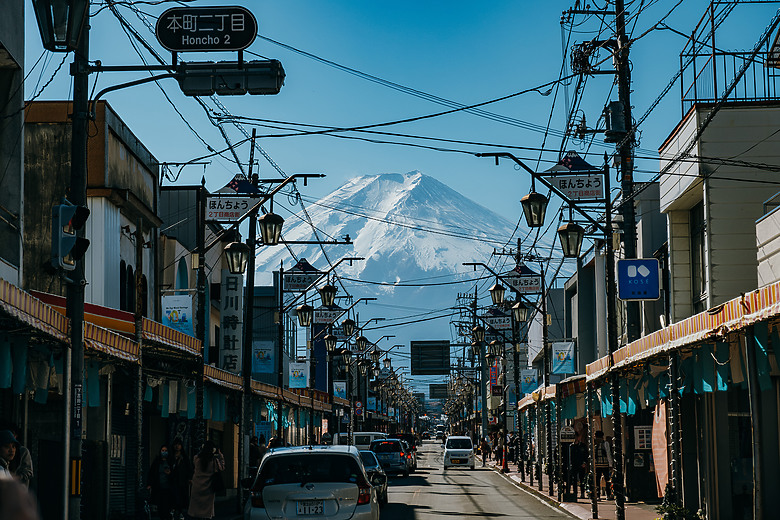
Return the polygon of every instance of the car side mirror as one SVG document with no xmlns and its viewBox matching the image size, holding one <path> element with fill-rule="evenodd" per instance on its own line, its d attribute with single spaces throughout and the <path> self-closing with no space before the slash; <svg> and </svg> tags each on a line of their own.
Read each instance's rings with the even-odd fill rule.
<svg viewBox="0 0 780 520">
<path fill-rule="evenodd" d="M 385 481 L 386 476 L 379 474 L 374 474 L 371 478 L 372 483 L 374 486 L 378 486 L 382 485 Z"/>
<path fill-rule="evenodd" d="M 246 477 L 248 478 L 243 478 L 240 483 L 242 488 L 247 490 L 251 488 L 254 482 L 254 477 Z"/>
</svg>

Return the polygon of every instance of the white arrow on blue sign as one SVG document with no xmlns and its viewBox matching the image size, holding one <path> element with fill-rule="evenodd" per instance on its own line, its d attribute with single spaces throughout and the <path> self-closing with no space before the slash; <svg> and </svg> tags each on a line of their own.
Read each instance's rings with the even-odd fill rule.
<svg viewBox="0 0 780 520">
<path fill-rule="evenodd" d="M 623 259 L 618 261 L 617 266 L 618 298 L 622 300 L 656 300 L 660 298 L 660 274 L 659 261 L 656 259 Z"/>
</svg>

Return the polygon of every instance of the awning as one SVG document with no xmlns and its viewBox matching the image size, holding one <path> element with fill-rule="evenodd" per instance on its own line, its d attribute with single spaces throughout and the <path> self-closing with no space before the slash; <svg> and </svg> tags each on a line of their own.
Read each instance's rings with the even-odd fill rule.
<svg viewBox="0 0 780 520">
<path fill-rule="evenodd" d="M 118 334 L 88 322 L 84 322 L 84 333 L 83 338 L 85 349 L 97 351 L 132 363 L 139 363 L 139 347 L 138 343 Z"/>
<path fill-rule="evenodd" d="M 69 342 L 69 321 L 65 316 L 32 295 L 20 289 L 6 280 L 0 279 L 0 307 L 3 311 L 29 326 L 50 336 L 58 341 Z"/>
<path fill-rule="evenodd" d="M 612 361 L 612 369 L 618 369 L 644 361 L 654 356 L 710 339 L 722 338 L 729 333 L 780 315 L 780 281 L 733 299 L 723 304 L 675 323 L 665 328 L 643 337 L 617 350 L 612 356 L 606 356 L 586 366 L 587 382 L 600 378 L 610 370 L 610 361 Z"/>
<path fill-rule="evenodd" d="M 195 356 L 202 357 L 202 342 L 194 337 L 172 328 L 143 317 L 142 324 L 142 339 L 160 344 L 179 351 L 185 353 Z"/>
<path fill-rule="evenodd" d="M 210 365 L 204 365 L 204 381 L 228 389 L 238 391 L 242 391 L 243 389 L 242 379 L 240 375 L 214 367 Z"/>
<path fill-rule="evenodd" d="M 351 403 L 347 400 L 339 397 L 333 396 L 332 401 L 333 405 L 341 406 L 342 407 L 349 408 Z"/>
<path fill-rule="evenodd" d="M 531 393 L 522 398 L 518 403 L 518 411 L 522 411 L 534 405 L 533 397 Z"/>
<path fill-rule="evenodd" d="M 579 374 L 570 377 L 556 384 L 556 388 L 558 393 L 558 397 L 563 398 L 580 393 L 584 393 L 587 388 L 586 377 L 584 374 Z"/>
<path fill-rule="evenodd" d="M 273 400 L 279 400 L 278 391 L 277 386 L 270 385 L 256 380 L 252 380 L 251 385 L 253 393 L 262 397 Z"/>
</svg>

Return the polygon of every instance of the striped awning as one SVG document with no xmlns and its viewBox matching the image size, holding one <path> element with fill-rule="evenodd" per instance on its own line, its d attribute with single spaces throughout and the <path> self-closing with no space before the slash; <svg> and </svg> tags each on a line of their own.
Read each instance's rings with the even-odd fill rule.
<svg viewBox="0 0 780 520">
<path fill-rule="evenodd" d="M 339 397 L 333 396 L 332 401 L 333 404 L 336 405 L 343 407 L 350 407 L 350 402 L 347 400 Z"/>
<path fill-rule="evenodd" d="M 243 389 L 242 379 L 240 375 L 224 370 L 215 367 L 207 364 L 204 368 L 204 381 L 228 389 L 238 391 L 242 391 Z"/>
<path fill-rule="evenodd" d="M 532 394 L 529 394 L 524 397 L 518 402 L 518 411 L 522 411 L 534 405 L 533 397 Z"/>
<path fill-rule="evenodd" d="M 253 393 L 262 397 L 273 400 L 278 400 L 278 394 L 277 387 L 272 385 L 267 384 L 256 380 L 252 380 L 251 383 Z"/>
<path fill-rule="evenodd" d="M 139 363 L 139 344 L 123 336 L 88 322 L 84 322 L 84 334 L 83 338 L 85 349 L 95 351 L 133 363 Z"/>
<path fill-rule="evenodd" d="M 578 375 L 572 376 L 556 384 L 557 391 L 560 398 L 565 398 L 579 393 L 583 393 L 587 388 L 586 377 L 583 373 Z"/>
<path fill-rule="evenodd" d="M 605 356 L 586 366 L 587 381 L 598 379 L 607 373 L 610 369 L 618 369 L 645 361 L 654 356 L 710 339 L 717 339 L 729 333 L 770 318 L 780 316 L 780 281 L 735 298 L 718 306 L 670 325 L 665 328 L 643 337 L 617 350 L 612 356 Z"/>
<path fill-rule="evenodd" d="M 0 307 L 3 311 L 29 326 L 50 336 L 58 341 L 69 342 L 69 320 L 62 314 L 30 294 L 20 289 L 6 280 L 0 279 Z"/>
<path fill-rule="evenodd" d="M 163 345 L 170 348 L 195 356 L 202 357 L 202 342 L 194 337 L 172 328 L 143 317 L 142 324 L 142 338 L 147 341 Z"/>
</svg>

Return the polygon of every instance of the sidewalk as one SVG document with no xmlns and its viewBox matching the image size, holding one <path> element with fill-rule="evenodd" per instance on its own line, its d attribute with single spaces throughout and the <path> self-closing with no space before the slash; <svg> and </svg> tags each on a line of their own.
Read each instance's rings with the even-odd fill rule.
<svg viewBox="0 0 780 520">
<path fill-rule="evenodd" d="M 215 520 L 243 520 L 243 513 L 238 511 L 236 492 L 238 490 L 228 488 L 226 496 L 222 497 L 215 497 Z"/>
<path fill-rule="evenodd" d="M 526 480 L 522 481 L 515 464 L 509 464 L 509 473 L 502 475 L 521 489 L 554 506 L 564 510 L 575 517 L 584 520 L 592 520 L 591 503 L 588 498 L 578 498 L 576 502 L 557 502 L 557 488 L 550 497 L 547 475 L 542 475 L 542 485 L 540 489 L 538 480 L 534 479 L 534 486 L 530 486 L 529 476 L 526 474 Z M 640 502 L 625 504 L 625 519 L 630 520 L 655 520 L 661 516 L 654 510 L 656 506 Z M 598 519 L 616 520 L 615 502 L 600 498 L 598 502 Z M 487 466 L 500 474 L 500 465 L 493 461 L 488 461 Z"/>
</svg>

